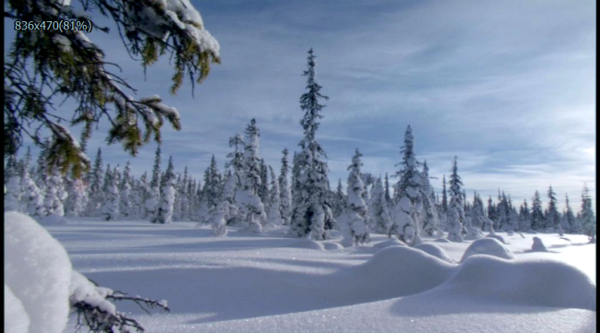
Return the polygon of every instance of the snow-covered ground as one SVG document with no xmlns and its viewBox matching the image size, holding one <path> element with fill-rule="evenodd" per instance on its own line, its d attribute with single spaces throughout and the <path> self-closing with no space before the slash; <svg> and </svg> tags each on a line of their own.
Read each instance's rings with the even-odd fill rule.
<svg viewBox="0 0 600 333">
<path fill-rule="evenodd" d="M 429 238 L 417 249 L 408 247 L 383 235 L 372 235 L 370 245 L 341 249 L 342 235 L 334 232 L 332 240 L 318 242 L 284 236 L 284 229 L 268 230 L 258 235 L 230 227 L 227 237 L 214 237 L 209 227 L 197 228 L 194 222 L 178 222 L 168 225 L 158 225 L 140 221 L 106 221 L 68 218 L 69 224 L 46 223 L 45 228 L 66 247 L 74 268 L 102 286 L 140 296 L 167 300 L 172 313 L 156 312 L 148 316 L 136 304 L 117 303 L 118 310 L 131 313 L 150 332 L 489 332 L 596 332 L 595 244 L 587 244 L 587 236 L 577 235 L 537 234 L 511 235 L 498 233 L 507 244 L 488 240 L 472 245 L 461 264 L 461 259 L 472 242 L 455 243 Z M 549 252 L 530 252 L 534 236 L 542 239 Z M 75 332 L 72 317 L 66 332 Z M 515 259 L 502 259 L 512 253 Z"/>
</svg>

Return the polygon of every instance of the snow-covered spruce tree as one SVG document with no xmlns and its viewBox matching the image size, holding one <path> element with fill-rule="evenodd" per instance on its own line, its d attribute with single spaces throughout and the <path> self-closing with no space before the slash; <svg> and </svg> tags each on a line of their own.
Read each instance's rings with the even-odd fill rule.
<svg viewBox="0 0 600 333">
<path fill-rule="evenodd" d="M 551 186 L 549 186 L 548 193 L 549 202 L 548 205 L 547 213 L 545 217 L 546 222 L 545 227 L 547 228 L 551 228 L 556 231 L 557 231 L 560 226 L 560 214 L 557 208 L 557 201 L 556 194 Z"/>
<path fill-rule="evenodd" d="M 455 242 L 463 242 L 462 229 L 464 219 L 463 202 L 461 187 L 463 184 L 457 170 L 457 157 L 455 156 L 453 161 L 453 165 L 451 171 L 452 173 L 449 182 L 450 187 L 449 191 L 450 199 L 448 207 L 448 223 L 449 229 L 448 240 Z"/>
<path fill-rule="evenodd" d="M 440 224 L 436 209 L 435 208 L 435 200 L 434 191 L 429 180 L 429 169 L 427 165 L 426 161 L 424 161 L 423 166 L 423 170 L 421 174 L 422 190 L 421 200 L 423 205 L 422 212 L 420 215 L 420 223 L 422 227 L 420 228 L 423 232 L 429 236 L 433 236 L 439 229 L 439 224 Z"/>
<path fill-rule="evenodd" d="M 41 148 L 37 160 L 35 172 L 32 176 L 36 184 L 45 195 L 46 189 L 46 183 L 48 176 L 50 172 L 49 167 L 45 162 L 47 160 L 48 150 L 47 148 Z M 44 143 L 45 147 L 50 146 L 50 140 L 46 139 Z"/>
<path fill-rule="evenodd" d="M 24 200 L 24 211 L 29 215 L 37 218 L 45 216 L 45 207 L 43 201 L 43 195 L 38 187 L 29 174 L 29 170 L 25 169 L 22 181 L 24 188 L 24 192 L 22 197 Z"/>
<path fill-rule="evenodd" d="M 465 224 L 465 229 L 466 233 L 465 238 L 470 239 L 475 239 L 483 237 L 482 228 L 485 222 L 484 218 L 485 214 L 483 206 L 483 202 L 477 193 L 475 193 L 473 203 L 469 208 L 470 219 L 469 224 Z"/>
<path fill-rule="evenodd" d="M 215 208 L 221 199 L 222 183 L 222 177 L 218 169 L 217 163 L 215 158 L 213 154 L 209 167 L 205 170 L 204 179 L 203 196 L 201 205 L 200 214 L 201 221 L 206 221 L 210 214 L 210 211 Z"/>
<path fill-rule="evenodd" d="M 147 174 L 145 171 L 141 176 L 139 180 L 135 181 L 132 190 L 133 205 L 134 205 L 133 209 L 135 212 L 135 216 L 133 216 L 137 219 L 144 219 L 146 211 L 145 204 L 146 200 L 149 196 L 150 190 Z"/>
<path fill-rule="evenodd" d="M 414 138 L 410 124 L 405 132 L 404 141 L 404 145 L 400 152 L 402 155 L 402 162 L 398 164 L 402 168 L 395 173 L 399 180 L 395 185 L 394 198 L 394 204 L 392 212 L 392 226 L 388 232 L 388 236 L 395 235 L 402 241 L 414 245 L 421 243 L 419 216 L 422 210 L 422 176 L 418 169 L 418 163 L 414 151 Z"/>
<path fill-rule="evenodd" d="M 496 218 L 494 221 L 494 225 L 496 230 L 503 230 L 504 227 L 506 223 L 506 218 L 505 199 L 504 201 L 501 193 L 499 189 L 498 191 L 498 196 L 497 198 L 498 202 L 496 206 Z"/>
<path fill-rule="evenodd" d="M 582 229 L 581 223 L 575 216 L 571 207 L 569 203 L 568 195 L 565 196 L 566 202 L 565 212 L 563 215 L 563 230 L 569 233 L 574 234 L 581 234 L 583 230 Z"/>
<path fill-rule="evenodd" d="M 339 220 L 340 227 L 344 235 L 344 246 L 354 246 L 370 242 L 370 237 L 368 209 L 363 193 L 366 191 L 365 185 L 362 179 L 360 167 L 362 166 L 361 157 L 362 155 L 357 148 L 350 164 L 347 169 L 349 172 L 347 183 L 347 199 L 345 212 Z"/>
<path fill-rule="evenodd" d="M 267 225 L 275 226 L 279 226 L 283 225 L 283 221 L 280 210 L 281 202 L 279 184 L 278 180 L 272 167 L 268 166 L 270 174 L 271 181 L 269 195 L 269 209 L 267 215 Z"/>
<path fill-rule="evenodd" d="M 298 158 L 298 153 L 294 152 L 292 160 L 291 186 L 292 204 L 292 212 L 294 207 L 298 206 L 302 202 L 302 198 L 300 196 L 300 189 L 301 185 L 299 181 L 301 169 L 300 168 L 300 164 Z M 291 220 L 291 214 L 290 216 L 290 222 Z"/>
<path fill-rule="evenodd" d="M 260 167 L 260 174 L 261 182 L 258 189 L 257 193 L 259 197 L 263 203 L 265 207 L 265 211 L 269 211 L 269 188 L 268 171 L 268 167 L 262 158 L 261 158 L 259 163 Z"/>
<path fill-rule="evenodd" d="M 45 195 L 44 200 L 45 211 L 48 216 L 52 214 L 60 216 L 64 216 L 64 210 L 63 201 L 67 198 L 67 194 L 64 188 L 63 180 L 57 168 L 49 168 L 49 174 L 46 181 L 46 191 Z"/>
<path fill-rule="evenodd" d="M 243 168 L 242 182 L 242 186 L 240 190 L 236 191 L 235 201 L 244 212 L 246 216 L 246 227 L 250 230 L 256 233 L 262 232 L 262 227 L 266 221 L 266 215 L 262 201 L 258 195 L 258 191 L 261 184 L 260 170 L 259 139 L 260 134 L 259 129 L 256 124 L 256 120 L 253 118 L 245 130 L 246 137 Z"/>
<path fill-rule="evenodd" d="M 586 184 L 584 187 L 582 194 L 582 202 L 581 207 L 580 218 L 584 234 L 590 238 L 590 242 L 595 242 L 596 232 L 596 218 L 592 209 L 592 200 L 589 194 L 589 190 Z"/>
<path fill-rule="evenodd" d="M 289 182 L 289 174 L 290 168 L 288 164 L 288 149 L 286 148 L 282 151 L 283 155 L 281 162 L 281 170 L 278 181 L 279 181 L 280 195 L 280 215 L 283 221 L 283 225 L 289 225 L 291 216 L 292 204 L 291 188 Z"/>
<path fill-rule="evenodd" d="M 390 186 L 389 181 L 388 174 L 386 171 L 385 178 L 384 186 L 385 194 L 385 199 L 388 205 L 388 207 L 391 205 L 392 201 L 392 197 L 390 193 Z"/>
<path fill-rule="evenodd" d="M 538 191 L 536 191 L 532 200 L 531 217 L 532 229 L 537 231 L 541 231 L 544 229 L 545 225 L 543 210 L 540 195 Z"/>
<path fill-rule="evenodd" d="M 107 221 L 113 220 L 113 221 L 118 219 L 120 215 L 119 209 L 120 201 L 120 197 L 117 184 L 117 179 L 116 175 L 118 171 L 117 167 L 112 172 L 108 166 L 107 169 L 107 173 L 105 176 L 106 189 L 105 196 L 105 202 L 102 208 L 103 218 Z"/>
<path fill-rule="evenodd" d="M 531 213 L 528 206 L 526 199 L 524 199 L 524 201 L 520 208 L 519 213 L 519 230 L 523 232 L 527 232 L 531 230 Z"/>
<path fill-rule="evenodd" d="M 464 216 L 462 234 L 465 239 L 470 239 L 470 238 L 466 236 L 473 230 L 472 223 L 471 209 L 471 205 L 467 203 L 463 206 Z M 468 200 L 465 193 L 463 193 L 465 199 L 464 200 L 466 203 Z"/>
<path fill-rule="evenodd" d="M 242 224 L 246 218 L 244 209 L 240 209 L 240 205 L 235 200 L 235 194 L 238 189 L 242 190 L 242 182 L 244 175 L 244 155 L 245 145 L 243 137 L 238 133 L 229 139 L 229 146 L 234 149 L 233 152 L 228 153 L 227 156 L 228 160 L 225 165 L 226 168 L 232 168 L 231 178 L 226 180 L 223 192 L 223 199 L 228 200 L 230 208 L 227 220 L 227 225 L 233 225 Z"/>
<path fill-rule="evenodd" d="M 174 185 L 175 177 L 174 168 L 172 160 L 172 156 L 170 156 L 167 169 L 163 178 L 161 189 L 161 198 L 160 204 L 157 211 L 157 223 L 167 224 L 172 222 L 173 212 L 175 196 L 175 190 Z"/>
<path fill-rule="evenodd" d="M 499 228 L 500 230 L 508 232 L 513 232 L 518 230 L 518 216 L 515 211 L 509 196 L 508 197 L 503 191 L 499 197 L 499 203 L 497 207 L 498 212 Z"/>
<path fill-rule="evenodd" d="M 33 171 L 31 164 L 32 159 L 31 150 L 28 146 L 25 156 L 17 162 L 17 170 L 22 183 L 20 185 L 21 189 L 21 193 L 24 194 L 26 190 L 26 186 L 23 182 L 24 176 L 26 169 L 29 173 L 30 176 Z M 21 199 L 21 206 L 22 211 L 26 211 L 26 204 L 25 199 L 23 196 Z"/>
<path fill-rule="evenodd" d="M 161 172 L 160 168 L 161 162 L 161 149 L 159 144 L 155 153 L 155 158 L 150 185 L 150 190 L 147 198 L 145 202 L 146 214 L 146 218 L 150 219 L 151 223 L 157 223 L 158 219 L 158 210 L 160 202 L 160 184 L 161 180 L 160 178 Z"/>
<path fill-rule="evenodd" d="M 174 185 L 175 194 L 174 201 L 173 216 L 173 220 L 182 220 L 181 209 L 181 205 L 182 183 L 182 177 L 180 173 L 176 173 L 173 183 Z"/>
<path fill-rule="evenodd" d="M 20 177 L 22 178 L 24 174 L 24 170 L 26 169 L 30 171 L 32 158 L 31 151 L 31 147 L 28 146 L 26 152 L 25 156 L 17 161 L 17 169 Z M 5 171 L 6 173 L 6 168 Z"/>
<path fill-rule="evenodd" d="M 203 197 L 202 192 L 202 182 L 198 179 L 194 179 L 191 184 L 192 188 L 190 198 L 190 219 L 193 221 L 201 221 L 201 217 L 199 215 L 200 209 L 200 205 Z"/>
<path fill-rule="evenodd" d="M 345 194 L 343 190 L 341 179 L 338 179 L 338 184 L 336 190 L 334 199 L 332 203 L 332 212 L 333 214 L 336 219 L 344 213 L 347 199 Z"/>
<path fill-rule="evenodd" d="M 72 175 L 69 185 L 67 201 L 66 210 L 66 215 L 78 217 L 84 215 L 86 208 L 88 200 L 88 190 L 87 186 L 82 177 L 78 178 Z"/>
<path fill-rule="evenodd" d="M 376 180 L 372 191 L 370 203 L 369 208 L 370 215 L 372 219 L 372 223 L 371 230 L 376 233 L 383 234 L 387 234 L 389 229 L 391 226 L 391 218 L 388 205 L 388 202 L 385 195 L 385 191 L 382 182 L 381 177 Z"/>
<path fill-rule="evenodd" d="M 89 196 L 86 215 L 91 216 L 98 216 L 100 211 L 101 206 L 104 200 L 103 195 L 102 187 L 104 180 L 104 175 L 102 157 L 102 152 L 100 147 L 98 149 L 94 163 L 88 175 L 89 183 Z"/>
<path fill-rule="evenodd" d="M 446 186 L 446 182 L 445 175 L 443 175 L 443 181 L 442 196 L 442 200 L 441 205 L 444 213 L 446 213 L 448 209 L 447 192 Z"/>
<path fill-rule="evenodd" d="M 331 208 L 327 201 L 327 194 L 329 190 L 328 167 L 324 159 L 328 157 L 316 138 L 316 133 L 320 124 L 318 120 L 322 117 L 321 112 L 324 106 L 320 104 L 320 100 L 329 98 L 320 93 L 321 87 L 316 81 L 316 66 L 315 57 L 311 48 L 308 52 L 307 70 L 302 74 L 307 77 L 307 91 L 300 98 L 301 109 L 305 112 L 300 123 L 303 129 L 304 136 L 299 145 L 302 150 L 298 155 L 294 167 L 298 168 L 294 174 L 297 178 L 295 186 L 294 201 L 290 230 L 290 234 L 297 237 L 309 237 L 315 240 L 330 238 L 328 230 L 333 228 L 336 224 Z"/>
<path fill-rule="evenodd" d="M 133 206 L 132 199 L 132 195 L 131 191 L 132 187 L 131 183 L 132 181 L 131 170 L 129 161 L 127 161 L 124 170 L 122 179 L 121 179 L 119 191 L 120 195 L 120 205 L 119 209 L 121 214 L 124 218 L 134 217 L 132 210 Z"/>
<path fill-rule="evenodd" d="M 21 177 L 20 177 L 17 169 L 16 158 L 14 155 L 10 155 L 8 159 L 7 165 L 5 169 L 5 177 L 6 181 L 5 186 L 6 192 L 4 196 L 4 211 L 21 211 L 21 199 L 22 195 L 21 190 Z"/>
<path fill-rule="evenodd" d="M 225 236 L 227 233 L 226 224 L 237 224 L 238 213 L 238 209 L 235 203 L 235 192 L 238 185 L 237 182 L 237 177 L 229 169 L 223 182 L 225 182 L 221 199 L 217 205 L 211 212 L 209 223 L 211 224 L 214 237 L 215 236 Z"/>
<path fill-rule="evenodd" d="M 180 187 L 179 191 L 180 195 L 179 202 L 180 219 L 185 221 L 189 219 L 189 191 L 188 193 L 190 177 L 188 173 L 187 165 L 184 169 L 184 173 Z"/>
<path fill-rule="evenodd" d="M 10 155 L 6 157 L 5 156 L 6 162 L 6 164 L 4 172 L 4 182 L 5 186 L 8 183 L 9 179 L 12 175 L 13 174 L 17 174 L 17 160 L 15 155 Z"/>
<path fill-rule="evenodd" d="M 509 194 L 508 198 L 509 208 L 509 220 L 511 224 L 512 228 L 511 231 L 516 232 L 520 232 L 519 225 L 519 214 L 515 206 L 512 205 L 512 202 Z"/>
<path fill-rule="evenodd" d="M 370 201 L 371 195 L 371 190 L 375 182 L 376 178 L 372 175 L 369 173 L 361 173 L 361 178 L 363 182 L 364 186 L 364 191 L 362 197 L 366 204 Z"/>
<path fill-rule="evenodd" d="M 496 206 L 493 201 L 491 194 L 488 199 L 487 206 L 487 218 L 494 224 L 491 226 L 495 225 L 495 221 L 497 220 L 496 210 Z M 488 224 L 484 224 L 484 231 L 489 231 L 487 228 Z"/>
</svg>

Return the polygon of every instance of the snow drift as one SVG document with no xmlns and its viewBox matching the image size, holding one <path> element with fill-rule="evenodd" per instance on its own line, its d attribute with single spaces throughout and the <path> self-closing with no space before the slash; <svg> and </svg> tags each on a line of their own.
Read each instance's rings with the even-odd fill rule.
<svg viewBox="0 0 600 333">
<path fill-rule="evenodd" d="M 5 224 L 4 242 L 5 256 L 5 284 L 12 292 L 16 299 L 20 301 L 30 321 L 29 333 L 62 333 L 67 323 L 69 308 L 68 298 L 72 267 L 70 260 L 64 247 L 41 226 L 29 216 L 16 212 L 5 212 L 4 216 Z M 27 327 L 25 316 L 21 315 L 11 318 L 13 326 Z M 9 308 L 5 308 L 5 319 L 8 314 Z M 12 299 L 12 304 L 18 304 L 16 300 Z"/>
<path fill-rule="evenodd" d="M 442 287 L 454 289 L 458 294 L 503 301 L 514 304 L 553 307 L 586 309 L 596 312 L 596 287 L 594 282 L 584 273 L 572 266 L 558 261 L 548 260 L 509 260 L 483 255 L 476 255 L 466 259 L 460 266 L 458 270 Z"/>
<path fill-rule="evenodd" d="M 514 256 L 510 250 L 501 242 L 494 238 L 481 238 L 483 239 L 478 239 L 472 242 L 466 250 L 460 262 L 466 261 L 464 260 L 473 255 L 477 255 L 482 254 L 508 259 L 514 259 Z"/>
</svg>

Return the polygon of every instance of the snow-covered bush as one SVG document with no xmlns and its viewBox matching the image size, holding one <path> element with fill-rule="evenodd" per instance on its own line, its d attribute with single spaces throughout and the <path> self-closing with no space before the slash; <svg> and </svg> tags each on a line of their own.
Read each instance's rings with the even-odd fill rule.
<svg viewBox="0 0 600 333">
<path fill-rule="evenodd" d="M 108 288 L 101 287 L 76 271 L 72 271 L 71 281 L 69 287 L 69 304 L 71 308 L 77 315 L 77 327 L 81 328 L 85 326 L 91 333 L 118 332 L 125 333 L 132 332 L 132 328 L 139 332 L 144 332 L 145 329 L 134 319 L 129 317 L 124 313 L 117 311 L 114 301 L 130 300 L 135 302 L 146 311 L 146 307 L 151 309 L 158 307 L 168 312 L 170 311 L 166 300 L 158 301 L 137 296 L 133 297 L 127 295 L 123 293 L 114 291 Z"/>
</svg>

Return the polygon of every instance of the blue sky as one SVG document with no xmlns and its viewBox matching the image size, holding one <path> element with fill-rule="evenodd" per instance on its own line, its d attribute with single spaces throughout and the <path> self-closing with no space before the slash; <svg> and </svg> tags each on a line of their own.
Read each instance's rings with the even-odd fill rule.
<svg viewBox="0 0 600 333">
<path fill-rule="evenodd" d="M 548 186 L 553 185 L 562 206 L 567 192 L 574 209 L 579 210 L 582 186 L 586 182 L 595 199 L 595 105 L 596 3 L 592 0 L 568 1 L 254 1 L 192 1 L 203 17 L 206 27 L 220 43 L 222 64 L 213 66 L 207 80 L 195 88 L 195 99 L 188 80 L 175 97 L 168 92 L 172 70 L 166 57 L 149 69 L 145 79 L 141 67 L 129 59 L 117 34 L 92 33 L 90 37 L 107 51 L 108 59 L 123 65 L 123 76 L 136 88 L 140 97 L 157 93 L 180 111 L 183 127 L 179 133 L 168 126 L 163 127 L 164 168 L 169 154 L 173 155 L 176 169 L 180 171 L 187 165 L 191 173 L 200 178 L 213 153 L 222 169 L 228 149 L 228 138 L 243 129 L 253 116 L 261 130 L 261 155 L 279 171 L 282 149 L 297 150 L 301 137 L 299 97 L 304 92 L 307 49 L 312 47 L 317 55 L 317 81 L 329 97 L 317 138 L 327 152 L 331 185 L 347 178 L 346 168 L 356 147 L 363 153 L 364 171 L 377 175 L 396 172 L 405 128 L 410 124 L 414 132 L 417 158 L 428 161 L 433 184 L 440 191 L 442 175 L 449 173 L 453 156 L 458 155 L 459 171 L 470 199 L 474 190 L 486 197 L 500 189 L 510 193 L 514 204 L 530 200 L 535 190 L 539 190 L 545 205 Z M 117 145 L 105 147 L 106 124 L 101 124 L 89 145 L 90 158 L 100 146 L 106 162 L 123 165 L 129 158 L 135 173 L 151 170 L 156 143 L 145 146 L 136 158 L 131 158 Z M 71 112 L 66 102 L 65 113 Z"/>
</svg>

